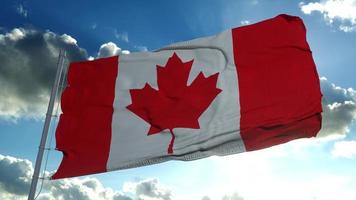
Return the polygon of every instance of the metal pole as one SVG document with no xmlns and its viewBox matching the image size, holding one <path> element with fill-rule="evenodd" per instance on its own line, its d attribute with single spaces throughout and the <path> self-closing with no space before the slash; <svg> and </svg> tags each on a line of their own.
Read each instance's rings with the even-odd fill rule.
<svg viewBox="0 0 356 200">
<path fill-rule="evenodd" d="M 57 70 L 55 79 L 54 84 L 51 91 L 50 101 L 49 102 L 47 111 L 41 139 L 40 144 L 38 151 L 34 172 L 32 179 L 28 200 L 34 200 L 35 195 L 37 186 L 37 184 L 42 163 L 42 160 L 45 148 L 46 143 L 51 120 L 55 101 L 57 95 L 61 77 L 64 65 L 64 62 L 65 52 L 61 50 L 59 54 L 59 56 L 57 64 Z"/>
</svg>

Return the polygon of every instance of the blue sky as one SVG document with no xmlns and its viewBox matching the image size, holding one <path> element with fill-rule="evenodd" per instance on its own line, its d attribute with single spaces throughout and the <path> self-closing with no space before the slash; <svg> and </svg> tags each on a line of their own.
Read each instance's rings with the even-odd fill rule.
<svg viewBox="0 0 356 200">
<path fill-rule="evenodd" d="M 48 99 L 48 92 L 54 76 L 56 59 L 59 49 L 65 49 L 68 53 L 71 61 L 132 52 L 153 50 L 172 43 L 215 34 L 227 29 L 253 23 L 283 13 L 300 16 L 306 25 L 308 38 L 321 80 L 321 84 L 324 95 L 324 114 L 323 128 L 317 139 L 304 139 L 264 150 L 219 158 L 215 157 L 192 162 L 171 162 L 150 166 L 52 182 L 45 181 L 41 199 L 216 199 L 356 199 L 356 172 L 355 168 L 356 160 L 356 58 L 355 54 L 356 34 L 356 0 L 290 1 L 231 0 L 217 1 L 210 0 L 182 1 L 74 1 L 42 1 L 36 0 L 28 1 L 2 0 L 0 8 L 0 164 L 0 199 L 19 199 L 26 198 L 32 166 L 35 160 Z M 61 154 L 51 151 L 47 171 L 56 170 Z"/>
</svg>

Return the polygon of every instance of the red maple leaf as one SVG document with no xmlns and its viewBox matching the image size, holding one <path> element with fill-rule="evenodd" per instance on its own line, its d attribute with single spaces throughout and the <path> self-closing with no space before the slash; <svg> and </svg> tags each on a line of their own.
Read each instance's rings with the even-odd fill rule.
<svg viewBox="0 0 356 200">
<path fill-rule="evenodd" d="M 201 115 L 209 106 L 214 99 L 222 90 L 216 87 L 217 80 L 219 73 L 206 77 L 201 71 L 199 74 L 191 84 L 190 86 L 187 86 L 188 77 L 194 60 L 183 62 L 176 53 L 173 53 L 172 57 L 169 58 L 165 67 L 157 65 L 157 81 L 159 90 L 154 89 L 147 82 L 142 89 L 130 89 L 130 93 L 132 102 L 127 108 L 141 118 L 151 125 L 147 135 L 159 133 L 168 128 L 172 137 L 168 149 L 169 154 L 173 154 L 173 145 L 175 138 L 173 131 L 174 128 L 187 128 L 198 129 L 200 128 L 198 120 Z"/>
</svg>

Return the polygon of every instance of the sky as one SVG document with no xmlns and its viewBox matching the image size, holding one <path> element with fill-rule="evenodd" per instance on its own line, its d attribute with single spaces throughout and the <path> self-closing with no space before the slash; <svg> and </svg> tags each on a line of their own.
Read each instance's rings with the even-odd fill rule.
<svg viewBox="0 0 356 200">
<path fill-rule="evenodd" d="M 133 0 L 129 1 L 111 0 L 104 1 L 2 0 L 0 8 L 0 199 L 26 199 L 28 192 L 49 98 L 49 92 L 54 78 L 59 50 L 64 49 L 68 55 L 68 62 L 145 51 L 151 51 L 172 43 L 216 34 L 230 28 L 251 24 L 284 13 L 297 16 L 303 19 L 307 29 L 307 36 L 320 78 L 323 96 L 323 126 L 317 138 L 296 140 L 285 144 L 258 151 L 222 157 L 215 157 L 189 162 L 172 161 L 150 166 L 55 181 L 44 180 L 42 189 L 38 199 L 46 200 L 59 199 L 89 200 L 93 199 L 114 200 L 247 200 L 284 199 L 329 200 L 340 199 L 347 200 L 356 199 L 356 65 L 356 0 L 271 1 L 253 0 L 217 0 L 145 1 Z M 48 145 L 51 149 L 44 176 L 48 177 L 51 172 L 55 171 L 61 158 L 61 154 L 53 150 L 55 141 L 52 137 L 55 129 L 55 117 L 50 132 Z"/>
</svg>

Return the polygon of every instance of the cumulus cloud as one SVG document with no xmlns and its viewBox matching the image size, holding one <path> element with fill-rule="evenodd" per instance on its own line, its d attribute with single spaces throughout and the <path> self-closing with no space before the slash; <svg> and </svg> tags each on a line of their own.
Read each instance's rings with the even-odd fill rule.
<svg viewBox="0 0 356 200">
<path fill-rule="evenodd" d="M 50 87 L 52 85 L 56 70 L 56 64 L 60 49 L 66 50 L 68 60 L 84 60 L 88 57 L 86 51 L 78 46 L 76 40 L 67 34 L 59 35 L 49 31 L 43 32 L 31 29 L 16 28 L 11 31 L 0 35 L 0 83 L 1 87 L 0 94 L 0 118 L 4 119 L 16 119 L 20 117 L 25 117 L 36 118 L 43 115 L 47 104 Z"/>
<path fill-rule="evenodd" d="M 5 192 L 13 195 L 23 195 L 27 194 L 30 184 L 31 176 L 33 172 L 32 166 L 30 161 L 22 159 L 15 158 L 10 156 L 4 156 L 0 154 L 0 194 Z"/>
<path fill-rule="evenodd" d="M 320 78 L 321 88 L 324 96 L 323 101 L 323 122 L 322 129 L 318 136 L 322 137 L 325 136 L 338 134 L 339 135 L 345 135 L 349 131 L 349 127 L 356 118 L 356 92 L 354 89 L 350 88 L 347 89 L 339 87 L 334 84 L 329 82 L 325 77 Z"/>
<path fill-rule="evenodd" d="M 97 57 L 100 58 L 113 56 L 115 55 L 128 54 L 131 53 L 127 50 L 123 50 L 116 45 L 116 44 L 112 42 L 108 42 L 100 46 L 100 48 Z"/>
<path fill-rule="evenodd" d="M 243 20 L 241 21 L 240 22 L 241 25 L 246 25 L 250 24 L 250 21 L 246 20 Z"/>
<path fill-rule="evenodd" d="M 340 21 L 339 30 L 346 32 L 356 31 L 356 0 L 323 0 L 318 2 L 311 2 L 307 4 L 303 2 L 300 3 L 300 7 L 302 12 L 306 14 L 310 14 L 313 12 L 319 12 L 323 14 L 324 18 L 328 23 L 332 24 L 336 21 Z"/>
<path fill-rule="evenodd" d="M 172 200 L 173 196 L 172 191 L 166 188 L 160 184 L 159 183 L 157 179 L 147 179 L 142 181 L 133 183 L 125 183 L 124 186 L 124 191 L 129 192 L 134 194 L 141 200 Z"/>
<path fill-rule="evenodd" d="M 244 198 L 237 193 L 233 193 L 232 195 L 226 195 L 222 196 L 221 200 L 244 200 Z M 204 200 L 210 200 L 212 199 L 208 196 L 205 196 L 201 199 Z"/>
<path fill-rule="evenodd" d="M 22 16 L 26 18 L 28 16 L 28 12 L 26 8 L 25 10 L 25 7 L 21 4 L 17 6 L 16 9 L 17 13 Z"/>
<path fill-rule="evenodd" d="M 352 32 L 356 31 L 356 26 L 350 26 L 344 25 L 340 25 L 339 28 L 341 31 L 348 32 Z"/>
<path fill-rule="evenodd" d="M 134 46 L 138 51 L 143 52 L 147 52 L 148 50 L 149 49 L 145 46 L 135 45 L 137 46 Z"/>
<path fill-rule="evenodd" d="M 100 181 L 94 178 L 86 178 L 82 179 L 76 178 L 72 178 L 70 179 L 66 179 L 46 182 L 43 193 L 40 195 L 40 199 L 52 199 L 75 200 L 132 200 L 130 197 L 120 192 L 112 190 L 111 188 L 104 187 Z"/>
<path fill-rule="evenodd" d="M 48 31 L 40 31 L 33 29 L 16 28 L 10 31 L 0 34 L 0 83 L 1 87 L 0 94 L 0 120 L 15 120 L 21 118 L 39 118 L 44 116 L 48 104 L 50 88 L 52 86 L 56 70 L 57 61 L 60 50 L 66 50 L 67 62 L 85 60 L 91 60 L 95 57 L 88 57 L 86 50 L 78 46 L 77 40 L 66 33 L 61 35 Z M 123 54 L 129 54 L 129 50 L 123 50 L 114 43 L 110 42 L 101 46 L 97 55 L 99 57 L 104 57 Z"/>
<path fill-rule="evenodd" d="M 226 195 L 221 199 L 224 200 L 243 200 L 245 199 L 238 194 L 239 193 L 234 193 L 231 195 Z"/>
<path fill-rule="evenodd" d="M 123 191 L 116 191 L 108 187 L 104 187 L 102 183 L 97 178 L 71 178 L 65 179 L 51 181 L 45 180 L 42 192 L 39 196 L 38 200 L 173 200 L 173 192 L 162 185 L 161 185 L 157 179 L 147 179 L 136 182 L 130 182 L 124 183 Z M 0 154 L 0 199 L 13 200 L 26 199 L 28 194 L 31 179 L 33 172 L 32 164 L 29 160 L 21 159 L 9 156 L 4 156 Z"/>
<path fill-rule="evenodd" d="M 356 156 L 356 141 L 337 141 L 339 142 L 335 142 L 334 145 L 332 152 L 332 154 L 334 157 L 338 157 L 351 158 L 355 156 Z"/>
<path fill-rule="evenodd" d="M 123 41 L 128 42 L 129 42 L 128 33 L 127 32 L 123 32 L 119 33 L 115 28 L 115 38 L 116 38 Z"/>
</svg>

